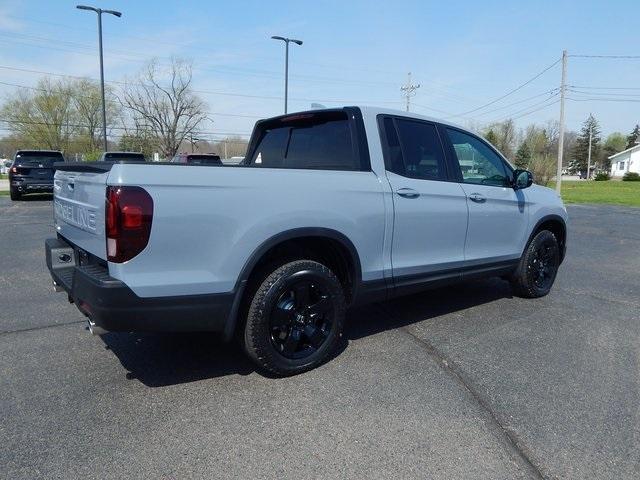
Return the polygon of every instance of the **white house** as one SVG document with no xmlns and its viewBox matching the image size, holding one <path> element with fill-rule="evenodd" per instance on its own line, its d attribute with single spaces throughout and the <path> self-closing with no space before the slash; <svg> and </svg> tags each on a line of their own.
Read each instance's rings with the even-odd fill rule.
<svg viewBox="0 0 640 480">
<path fill-rule="evenodd" d="M 621 177 L 628 172 L 635 172 L 640 174 L 640 145 L 636 145 L 609 157 L 611 164 L 611 177 Z"/>
</svg>

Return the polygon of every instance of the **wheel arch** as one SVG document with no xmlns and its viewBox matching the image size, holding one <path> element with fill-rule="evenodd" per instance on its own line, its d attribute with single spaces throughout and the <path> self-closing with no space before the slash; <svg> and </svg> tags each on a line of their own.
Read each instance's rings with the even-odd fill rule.
<svg viewBox="0 0 640 480">
<path fill-rule="evenodd" d="M 555 235 L 559 245 L 560 251 L 560 263 L 564 260 L 566 249 L 566 238 L 567 232 L 565 219 L 558 215 L 553 214 L 544 216 L 537 221 L 532 230 L 526 245 L 528 245 L 535 235 L 541 231 L 546 230 L 550 231 Z"/>
<path fill-rule="evenodd" d="M 263 242 L 250 254 L 241 271 L 235 287 L 236 295 L 231 313 L 226 326 L 224 334 L 225 339 L 230 339 L 235 332 L 244 296 L 252 286 L 251 281 L 254 275 L 277 260 L 288 257 L 292 259 L 301 255 L 310 255 L 310 259 L 324 261 L 336 274 L 345 288 L 345 296 L 349 302 L 356 298 L 362 279 L 362 271 L 360 259 L 356 248 L 351 240 L 344 234 L 334 229 L 319 227 L 304 227 L 287 230 L 274 235 Z M 322 247 L 331 247 L 328 251 Z"/>
</svg>

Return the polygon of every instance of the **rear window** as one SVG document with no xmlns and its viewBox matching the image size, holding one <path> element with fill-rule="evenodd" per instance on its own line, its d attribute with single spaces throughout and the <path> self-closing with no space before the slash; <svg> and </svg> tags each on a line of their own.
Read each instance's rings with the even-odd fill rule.
<svg viewBox="0 0 640 480">
<path fill-rule="evenodd" d="M 107 161 L 114 161 L 112 162 L 130 160 L 137 161 L 145 161 L 144 155 L 140 153 L 114 152 L 109 152 L 104 154 L 104 160 Z"/>
<path fill-rule="evenodd" d="M 215 155 L 187 155 L 187 163 L 192 164 L 212 164 L 221 165 L 222 163 L 219 156 Z"/>
<path fill-rule="evenodd" d="M 259 137 L 251 157 L 249 164 L 258 167 L 304 169 L 354 170 L 360 170 L 361 166 L 353 147 L 350 125 L 346 113 L 341 111 L 295 115 L 265 122 L 259 125 Z"/>
<path fill-rule="evenodd" d="M 54 162 L 61 162 L 65 160 L 62 154 L 58 152 L 39 152 L 35 151 L 31 152 L 27 151 L 17 152 L 15 156 L 15 163 L 21 165 L 42 165 L 45 167 L 52 167 Z"/>
</svg>

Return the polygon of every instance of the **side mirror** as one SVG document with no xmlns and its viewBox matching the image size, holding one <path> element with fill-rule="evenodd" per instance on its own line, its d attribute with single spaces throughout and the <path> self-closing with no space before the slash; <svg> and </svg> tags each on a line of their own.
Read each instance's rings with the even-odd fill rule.
<svg viewBox="0 0 640 480">
<path fill-rule="evenodd" d="M 513 185 L 515 190 L 527 188 L 531 186 L 533 182 L 533 176 L 531 172 L 527 170 L 515 169 L 513 176 Z"/>
</svg>

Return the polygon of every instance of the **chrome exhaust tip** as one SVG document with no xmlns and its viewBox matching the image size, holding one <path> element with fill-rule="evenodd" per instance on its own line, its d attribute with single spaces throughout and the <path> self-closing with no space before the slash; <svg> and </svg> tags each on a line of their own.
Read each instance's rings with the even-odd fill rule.
<svg viewBox="0 0 640 480">
<path fill-rule="evenodd" d="M 62 292 L 64 290 L 56 281 L 52 281 L 54 290 L 56 292 Z"/>
<path fill-rule="evenodd" d="M 107 333 L 107 330 L 106 330 L 99 326 L 89 319 L 88 321 L 88 325 L 89 331 L 92 335 L 97 336 Z"/>
</svg>

